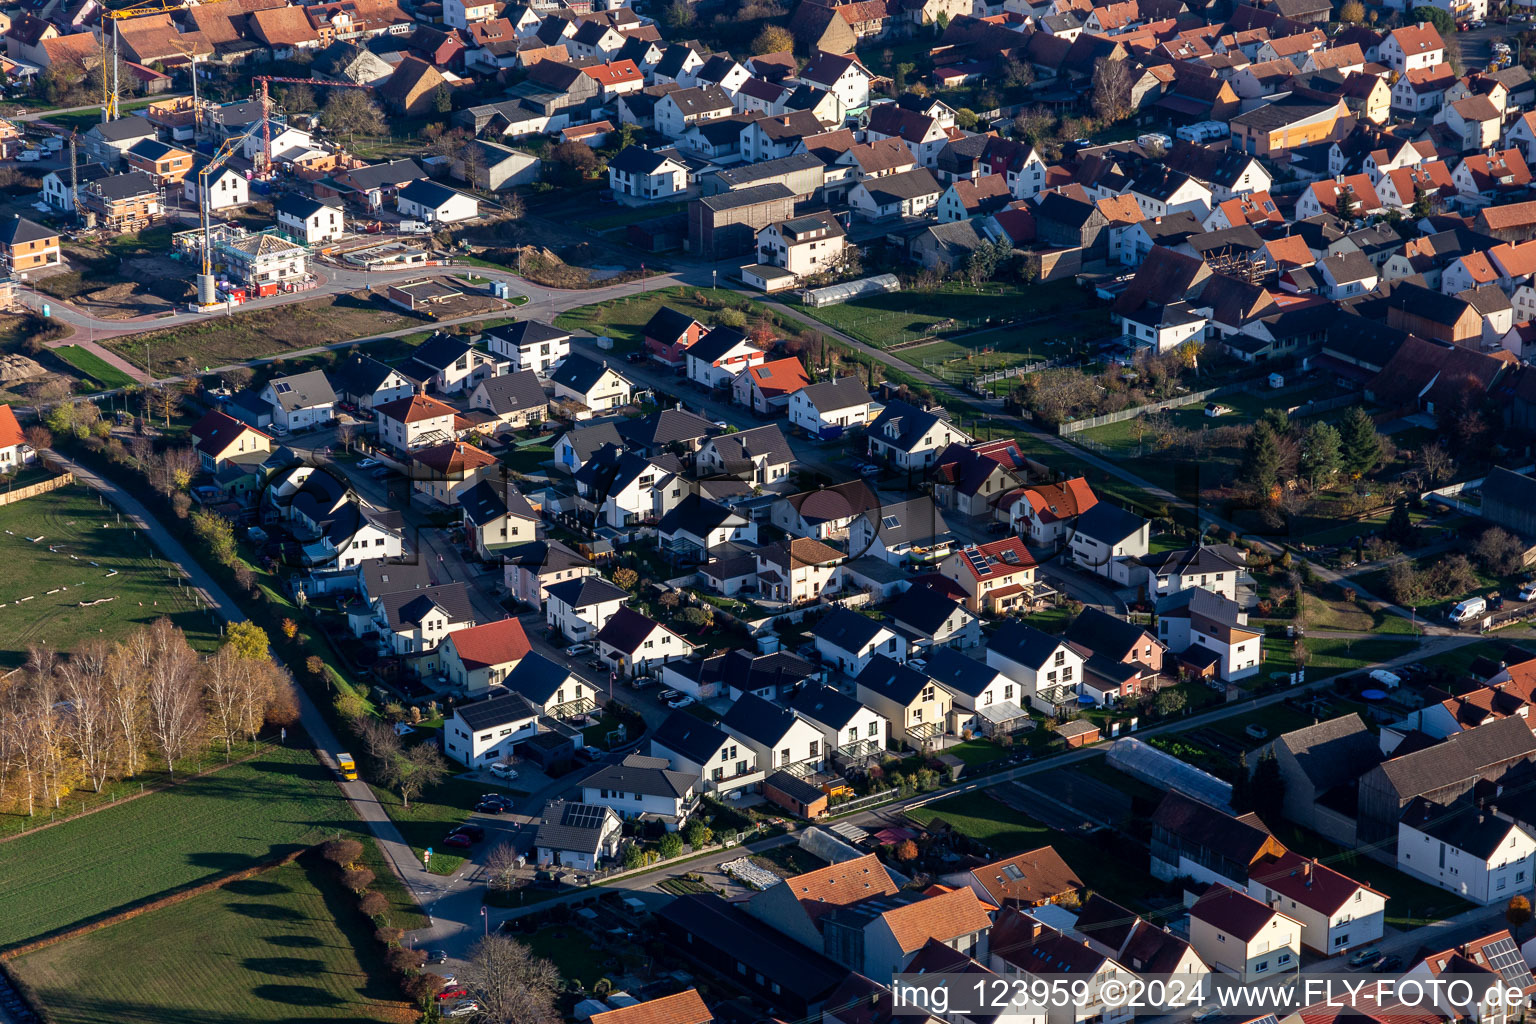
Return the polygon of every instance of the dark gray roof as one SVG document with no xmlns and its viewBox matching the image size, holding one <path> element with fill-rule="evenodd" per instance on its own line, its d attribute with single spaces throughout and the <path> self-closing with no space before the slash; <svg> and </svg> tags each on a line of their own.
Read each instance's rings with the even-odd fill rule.
<svg viewBox="0 0 1536 1024">
<path fill-rule="evenodd" d="M 423 206 L 435 209 L 444 205 L 456 197 L 465 194 L 456 190 L 432 181 L 423 179 L 411 182 L 398 192 L 400 197 Z"/>
<path fill-rule="evenodd" d="M 910 451 L 939 421 L 949 419 L 942 409 L 924 410 L 898 398 L 888 403 L 868 429 L 870 435 L 878 434 L 883 442 L 904 451 Z M 895 437 L 889 435 L 887 427 L 895 427 Z"/>
<path fill-rule="evenodd" d="M 1150 554 L 1140 559 L 1141 563 L 1158 575 L 1187 575 L 1193 573 L 1221 573 L 1238 571 L 1238 566 L 1232 563 L 1208 546 L 1198 544 L 1190 547 Z"/>
<path fill-rule="evenodd" d="M 1536 739 L 1524 719 L 1512 716 L 1454 734 L 1437 744 L 1385 761 L 1372 771 L 1380 771 L 1401 797 L 1412 797 L 1478 778 L 1491 766 L 1516 759 L 1536 756 Z"/>
<path fill-rule="evenodd" d="M 766 184 L 741 188 L 701 198 L 697 201 L 706 208 L 715 212 L 723 212 L 757 204 L 792 198 L 796 194 L 787 186 L 778 182 L 771 182 Z"/>
<path fill-rule="evenodd" d="M 645 175 L 656 173 L 668 162 L 677 162 L 675 154 L 652 151 L 637 145 L 630 145 L 618 154 L 610 164 L 610 168 L 626 174 Z"/>
<path fill-rule="evenodd" d="M 122 200 L 134 197 L 158 192 L 158 188 L 153 177 L 143 171 L 133 171 L 102 178 L 89 183 L 89 190 L 109 200 Z"/>
<path fill-rule="evenodd" d="M 687 355 L 693 359 L 712 364 L 727 355 L 731 350 L 747 341 L 746 333 L 738 329 L 726 326 L 716 326 L 706 333 L 693 345 L 688 348 Z"/>
<path fill-rule="evenodd" d="M 696 494 L 690 494 L 663 516 L 657 525 L 657 533 L 664 537 L 669 536 L 681 531 L 696 537 L 704 537 L 711 531 L 735 520 L 741 525 L 746 525 L 746 519 L 726 506 L 700 497 Z"/>
<path fill-rule="evenodd" d="M 537 652 L 529 651 L 505 678 L 503 683 L 509 691 L 519 694 L 537 706 L 544 707 L 573 674 L 568 667 L 555 663 Z"/>
<path fill-rule="evenodd" d="M 132 114 L 110 122 L 97 123 L 90 128 L 89 132 L 107 141 L 120 142 L 131 139 L 152 138 L 157 135 L 157 130 L 146 118 Z"/>
<path fill-rule="evenodd" d="M 541 571 L 559 572 L 567 569 L 591 567 L 593 563 L 578 552 L 556 540 L 539 540 L 514 546 L 501 551 L 503 564 L 509 564 Z"/>
<path fill-rule="evenodd" d="M 687 411 L 676 409 L 667 409 L 643 418 L 623 421 L 617 429 L 627 445 L 639 447 L 663 446 L 676 441 L 693 441 L 703 438 L 716 429 L 712 421 Z"/>
<path fill-rule="evenodd" d="M 537 825 L 534 848 L 597 854 L 601 847 L 605 824 L 617 815 L 612 809 L 601 805 L 567 801 L 553 801 L 545 806 L 542 821 Z"/>
<path fill-rule="evenodd" d="M 651 734 L 652 745 L 659 745 L 698 764 L 708 764 L 722 744 L 728 742 L 729 736 L 725 731 L 682 709 L 671 713 Z"/>
<path fill-rule="evenodd" d="M 799 153 L 788 156 L 721 170 L 716 177 L 729 188 L 734 190 L 767 179 L 814 169 L 824 166 L 821 160 L 808 153 Z"/>
<path fill-rule="evenodd" d="M 884 506 L 866 513 L 863 517 L 876 525 L 879 537 L 887 548 L 906 543 L 919 542 L 946 536 L 951 532 L 937 506 L 927 494 Z"/>
<path fill-rule="evenodd" d="M 811 632 L 814 637 L 831 643 L 844 650 L 857 651 L 872 641 L 881 630 L 887 628 L 879 621 L 846 608 L 837 608 L 819 621 Z"/>
<path fill-rule="evenodd" d="M 509 513 L 515 516 L 536 520 L 537 514 L 527 500 L 513 486 L 481 479 L 475 486 L 459 495 L 459 506 L 467 518 L 476 525 L 483 525 Z"/>
<path fill-rule="evenodd" d="M 937 591 L 925 586 L 912 586 L 897 598 L 886 610 L 890 618 L 898 624 L 908 627 L 925 636 L 932 637 L 959 606 L 957 602 Z"/>
<path fill-rule="evenodd" d="M 514 323 L 488 329 L 482 333 L 482 337 L 495 338 L 512 347 L 517 348 L 567 339 L 571 336 L 570 332 L 536 320 L 522 320 Z"/>
<path fill-rule="evenodd" d="M 432 335 L 411 351 L 411 360 L 421 364 L 435 372 L 439 372 L 451 366 L 475 347 L 464 338 L 439 331 Z"/>
<path fill-rule="evenodd" d="M 535 371 L 530 369 L 485 379 L 477 386 L 477 390 L 483 390 L 493 412 L 499 415 L 546 407 L 549 400 Z"/>
<path fill-rule="evenodd" d="M 878 205 L 885 205 L 926 195 L 939 193 L 944 190 L 927 168 L 916 168 L 911 170 L 866 180 L 861 183 Z"/>
<path fill-rule="evenodd" d="M 1449 806 L 1438 804 L 1418 797 L 1408 805 L 1402 816 L 1402 823 L 1459 850 L 1465 851 L 1482 860 L 1487 860 L 1495 854 L 1509 836 L 1511 830 L 1519 827 L 1513 822 L 1478 808 L 1470 802 L 1463 800 Z"/>
<path fill-rule="evenodd" d="M 1382 760 L 1382 756 L 1376 739 L 1356 713 L 1351 713 L 1283 734 L 1277 738 L 1276 745 L 1286 748 L 1319 795 L 1339 785 L 1353 782 Z"/>
<path fill-rule="evenodd" d="M 334 389 L 341 394 L 353 397 L 371 396 L 396 372 L 391 366 L 359 353 L 354 353 L 347 361 L 330 371 Z"/>
<path fill-rule="evenodd" d="M 794 461 L 794 454 L 781 428 L 775 423 L 746 430 L 718 435 L 706 443 L 718 454 L 728 473 L 750 469 L 758 458 L 765 457 L 770 466 Z"/>
<path fill-rule="evenodd" d="M 926 674 L 906 666 L 882 654 L 876 654 L 855 680 L 859 687 L 881 694 L 903 707 L 912 703 L 931 682 Z"/>
<path fill-rule="evenodd" d="M 607 422 L 576 428 L 563 435 L 568 441 L 574 453 L 579 460 L 584 462 L 606 445 L 622 447 L 623 441 L 613 423 Z"/>
<path fill-rule="evenodd" d="M 516 693 L 505 693 L 457 706 L 455 712 L 473 730 L 487 729 L 510 722 L 536 718 L 539 713 L 524 697 Z"/>
<path fill-rule="evenodd" d="M 367 189 L 394 186 L 426 177 L 426 172 L 411 158 L 401 159 L 354 169 L 345 172 L 345 176 L 358 188 Z"/>
<path fill-rule="evenodd" d="M 621 763 L 598 765 L 578 783 L 583 787 L 616 790 L 623 792 L 672 798 L 682 798 L 699 782 L 699 775 L 671 770 L 666 760 L 630 753 Z"/>
<path fill-rule="evenodd" d="M 435 608 L 441 608 L 453 623 L 473 622 L 474 613 L 467 589 L 461 581 L 416 590 L 384 594 L 380 599 L 390 627 L 395 630 L 416 626 Z"/>
<path fill-rule="evenodd" d="M 950 647 L 941 647 L 930 652 L 926 659 L 926 674 L 952 692 L 961 693 L 973 698 L 981 694 L 999 675 L 997 670 Z"/>
<path fill-rule="evenodd" d="M 1100 501 L 1078 517 L 1073 531 L 1088 538 L 1112 547 L 1140 529 L 1147 521 L 1142 517 L 1105 501 Z"/>
<path fill-rule="evenodd" d="M 372 598 L 378 598 L 383 594 L 421 589 L 432 585 L 431 571 L 427 563 L 419 561 L 397 562 L 380 560 L 364 562 L 360 567 L 361 580 L 366 593 Z"/>
<path fill-rule="evenodd" d="M 606 360 L 598 361 L 576 353 L 566 357 L 550 374 L 551 380 L 555 383 L 584 395 L 590 391 L 610 368 Z"/>
<path fill-rule="evenodd" d="M 863 705 L 855 699 L 827 685 L 808 685 L 795 694 L 788 702 L 790 708 L 805 718 L 840 732 L 863 710 Z"/>
<path fill-rule="evenodd" d="M 1061 638 L 1047 634 L 1035 627 L 1022 622 L 1008 622 L 993 633 L 987 646 L 989 650 L 997 652 L 1000 656 L 1034 669 L 1042 669 L 1062 643 Z"/>
<path fill-rule="evenodd" d="M 869 403 L 870 394 L 858 377 L 844 377 L 836 380 L 817 383 L 802 389 L 801 393 L 816 410 L 823 413 L 833 410 Z"/>
<path fill-rule="evenodd" d="M 789 938 L 712 893 L 694 893 L 678 897 L 657 911 L 656 916 L 669 933 L 676 936 L 689 935 L 704 948 L 721 951 L 746 964 L 801 1004 L 816 1004 L 849 975 L 847 970 Z"/>
<path fill-rule="evenodd" d="M 1116 660 L 1120 660 L 1130 655 L 1146 642 L 1145 638 L 1150 635 L 1146 628 L 1092 607 L 1086 607 L 1074 620 L 1064 634 L 1066 639 L 1099 654 L 1105 654 Z"/>
<path fill-rule="evenodd" d="M 596 635 L 595 640 L 632 656 L 660 624 L 646 615 L 627 607 L 620 607 L 608 620 Z"/>
<path fill-rule="evenodd" d="M 668 306 L 662 305 L 647 322 L 643 330 L 644 336 L 669 343 L 679 338 L 697 323 L 694 317 Z"/>
<path fill-rule="evenodd" d="M 739 735 L 774 749 L 794 725 L 797 719 L 794 713 L 788 709 L 768 701 L 750 692 L 745 692 L 734 702 L 721 721 L 721 727 L 730 733 Z"/>
<path fill-rule="evenodd" d="M 548 587 L 546 592 L 551 597 L 561 601 L 570 607 L 577 609 L 615 600 L 628 600 L 629 594 L 600 576 L 590 575 L 578 579 L 561 582 Z"/>
</svg>

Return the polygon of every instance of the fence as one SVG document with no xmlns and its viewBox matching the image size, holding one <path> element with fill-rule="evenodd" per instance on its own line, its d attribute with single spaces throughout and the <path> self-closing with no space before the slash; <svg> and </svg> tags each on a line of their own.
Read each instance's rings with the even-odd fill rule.
<svg viewBox="0 0 1536 1024">
<path fill-rule="evenodd" d="M 31 497 L 50 492 L 73 483 L 75 478 L 72 473 L 66 472 L 61 475 L 33 484 L 13 489 L 0 493 L 0 506 L 6 505 L 24 500 Z"/>
<path fill-rule="evenodd" d="M 1148 414 L 1199 403 L 1229 388 L 1224 386 L 1191 393 L 1171 399 L 1139 406 L 1105 414 L 1057 424 L 1056 428 L 1059 435 L 1067 435 L 1091 428 L 1124 421 Z"/>
<path fill-rule="evenodd" d="M 1293 419 L 1314 416 L 1339 408 L 1359 403 L 1360 399 L 1358 395 L 1349 394 L 1321 401 L 1311 402 L 1304 406 L 1293 407 L 1287 410 L 1288 416 Z"/>
</svg>

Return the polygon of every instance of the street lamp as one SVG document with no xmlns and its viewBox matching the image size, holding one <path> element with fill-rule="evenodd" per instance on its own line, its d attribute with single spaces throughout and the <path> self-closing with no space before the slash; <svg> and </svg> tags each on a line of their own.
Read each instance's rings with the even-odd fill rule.
<svg viewBox="0 0 1536 1024">
<path fill-rule="evenodd" d="M 488 939 L 488 915 L 486 906 L 482 906 L 480 909 L 480 914 L 484 922 L 485 929 L 484 934 Z"/>
</svg>

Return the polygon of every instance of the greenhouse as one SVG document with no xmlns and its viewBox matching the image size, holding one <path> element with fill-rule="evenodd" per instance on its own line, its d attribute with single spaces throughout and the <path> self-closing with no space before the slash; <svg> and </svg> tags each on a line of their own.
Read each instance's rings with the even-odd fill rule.
<svg viewBox="0 0 1536 1024">
<path fill-rule="evenodd" d="M 1111 766 L 1137 779 L 1160 789 L 1170 789 L 1215 807 L 1229 809 L 1232 793 L 1231 785 L 1206 772 L 1134 738 L 1125 737 L 1117 740 L 1109 749 L 1106 757 Z"/>
</svg>

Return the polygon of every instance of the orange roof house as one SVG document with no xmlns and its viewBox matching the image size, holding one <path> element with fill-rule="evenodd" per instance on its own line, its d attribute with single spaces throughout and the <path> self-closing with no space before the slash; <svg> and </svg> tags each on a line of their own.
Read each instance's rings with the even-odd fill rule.
<svg viewBox="0 0 1536 1024">
<path fill-rule="evenodd" d="M 749 367 L 734 379 L 732 389 L 735 400 L 765 414 L 773 410 L 786 408 L 790 397 L 796 392 L 811 385 L 812 381 L 797 357 L 786 357 Z"/>
<path fill-rule="evenodd" d="M 683 992 L 592 1015 L 590 1024 L 712 1024 L 713 1015 L 695 989 L 689 989 Z"/>
<path fill-rule="evenodd" d="M 531 645 L 519 620 L 514 617 L 452 632 L 438 649 L 441 667 L 451 682 L 465 687 L 468 693 L 475 694 L 501 682 L 531 650 Z"/>
</svg>

